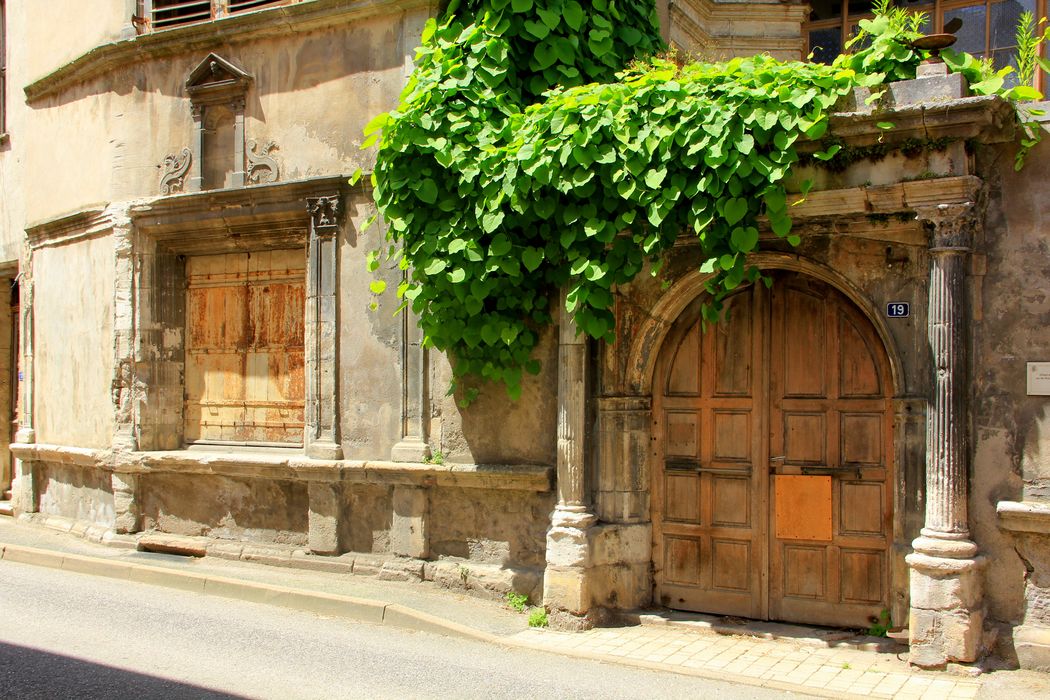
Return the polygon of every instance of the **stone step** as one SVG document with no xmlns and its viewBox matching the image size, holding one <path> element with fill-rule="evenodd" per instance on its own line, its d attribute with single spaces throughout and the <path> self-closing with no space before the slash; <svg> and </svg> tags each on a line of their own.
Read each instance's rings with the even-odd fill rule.
<svg viewBox="0 0 1050 700">
<path fill-rule="evenodd" d="M 13 504 L 9 496 L 5 496 L 4 500 L 0 500 L 0 516 L 5 516 L 14 517 Z"/>
<path fill-rule="evenodd" d="M 627 624 L 639 624 L 645 626 L 668 626 L 724 635 L 746 636 L 774 640 L 778 639 L 789 640 L 807 646 L 851 649 L 892 653 L 905 649 L 900 639 L 889 637 L 875 637 L 860 633 L 856 630 L 831 628 L 747 619 L 729 616 L 722 616 L 660 609 L 662 610 L 629 611 L 619 614 L 620 619 Z"/>
</svg>

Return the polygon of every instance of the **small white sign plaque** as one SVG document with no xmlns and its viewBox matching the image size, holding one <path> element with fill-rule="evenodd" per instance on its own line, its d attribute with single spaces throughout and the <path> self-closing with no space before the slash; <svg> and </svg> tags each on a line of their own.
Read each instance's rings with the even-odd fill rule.
<svg viewBox="0 0 1050 700">
<path fill-rule="evenodd" d="M 1029 362 L 1027 365 L 1027 394 L 1030 396 L 1050 396 L 1050 362 Z"/>
</svg>

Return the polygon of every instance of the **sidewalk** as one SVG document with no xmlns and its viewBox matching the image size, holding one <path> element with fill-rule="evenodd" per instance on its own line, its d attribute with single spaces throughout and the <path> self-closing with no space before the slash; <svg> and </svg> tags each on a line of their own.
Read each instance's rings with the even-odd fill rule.
<svg viewBox="0 0 1050 700">
<path fill-rule="evenodd" d="M 325 615 L 473 639 L 607 662 L 827 697 L 928 698 L 1025 698 L 1050 696 L 1050 675 L 1005 670 L 973 677 L 953 672 L 936 673 L 913 670 L 895 654 L 831 646 L 814 639 L 771 639 L 721 634 L 713 630 L 672 624 L 645 624 L 572 633 L 527 628 L 527 615 L 515 613 L 503 604 L 440 588 L 432 584 L 382 581 L 366 577 L 292 569 L 208 557 L 196 558 L 116 549 L 0 517 L 0 559 L 134 581 L 255 602 L 272 604 Z"/>
</svg>

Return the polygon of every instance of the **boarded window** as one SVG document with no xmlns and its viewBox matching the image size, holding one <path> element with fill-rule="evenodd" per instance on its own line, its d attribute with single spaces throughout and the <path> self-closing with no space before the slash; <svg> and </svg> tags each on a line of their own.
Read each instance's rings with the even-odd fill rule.
<svg viewBox="0 0 1050 700">
<path fill-rule="evenodd" d="M 303 250 L 277 250 L 261 252 L 190 257 L 186 262 L 188 287 L 185 410 L 185 441 L 254 444 L 302 444 L 304 420 L 304 350 L 305 256 Z"/>
</svg>

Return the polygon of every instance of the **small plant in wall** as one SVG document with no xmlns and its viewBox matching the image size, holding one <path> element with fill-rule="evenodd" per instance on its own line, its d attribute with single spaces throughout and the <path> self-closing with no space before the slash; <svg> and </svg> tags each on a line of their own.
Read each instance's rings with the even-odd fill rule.
<svg viewBox="0 0 1050 700">
<path fill-rule="evenodd" d="M 547 611 L 542 607 L 537 607 L 532 609 L 529 615 L 528 622 L 529 627 L 544 628 L 549 626 Z"/>
<path fill-rule="evenodd" d="M 395 294 L 418 315 L 426 345 L 448 353 L 453 361 L 453 381 L 468 375 L 505 384 L 511 398 L 520 396 L 523 376 L 541 370 L 533 350 L 557 313 L 572 315 L 581 333 L 610 342 L 616 340 L 614 306 L 618 288 L 644 273 L 658 275 L 665 255 L 685 231 L 696 236 L 710 300 L 703 313 L 707 323 L 719 320 L 721 300 L 739 286 L 761 278 L 748 256 L 758 249 L 760 225 L 795 246 L 801 240 L 792 229 L 791 207 L 806 198 L 811 182 L 789 196 L 784 183 L 799 158 L 795 145 L 824 136 L 834 104 L 861 85 L 877 93 L 885 81 L 912 78 L 924 53 L 907 45 L 918 35 L 916 19 L 882 0 L 873 19 L 861 21 L 863 40 L 831 66 L 808 62 L 783 62 L 764 55 L 713 63 L 686 63 L 662 57 L 654 0 L 452 0 L 441 17 L 426 24 L 412 75 L 395 110 L 375 117 L 366 128 L 365 148 L 379 143 L 372 181 L 379 214 L 386 220 L 385 244 L 367 256 L 370 270 L 394 264 L 406 273 Z M 1018 100 L 1028 93 L 1006 90 L 984 63 L 958 53 L 948 64 L 967 75 L 977 91 Z M 819 161 L 832 161 L 843 146 L 833 143 L 812 156 Z M 566 291 L 563 309 L 551 309 L 560 289 Z M 387 284 L 377 278 L 372 291 L 382 294 Z"/>
<path fill-rule="evenodd" d="M 528 595 L 518 593 L 511 591 L 506 594 L 505 598 L 508 606 L 513 610 L 519 613 L 524 613 L 528 607 Z"/>
</svg>

